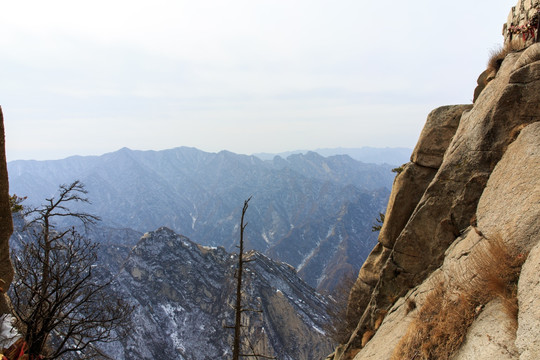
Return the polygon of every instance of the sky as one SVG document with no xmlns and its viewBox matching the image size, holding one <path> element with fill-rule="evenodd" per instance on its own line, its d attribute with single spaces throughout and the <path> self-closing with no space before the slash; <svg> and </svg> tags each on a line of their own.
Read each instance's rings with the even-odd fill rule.
<svg viewBox="0 0 540 360">
<path fill-rule="evenodd" d="M 429 111 L 441 105 L 471 103 L 477 77 L 485 68 L 490 52 L 502 45 L 502 26 L 516 0 L 414 0 L 410 1 L 318 0 L 154 0 L 150 1 L 98 0 L 91 1 L 67 0 L 20 0 L 3 3 L 0 15 L 0 102 L 4 115 L 8 161 L 20 159 L 58 159 L 73 155 L 98 155 L 125 147 L 141 150 L 158 150 L 187 145 L 211 152 L 226 150 L 246 154 L 262 152 L 276 153 L 290 150 L 344 147 L 414 147 Z"/>
</svg>

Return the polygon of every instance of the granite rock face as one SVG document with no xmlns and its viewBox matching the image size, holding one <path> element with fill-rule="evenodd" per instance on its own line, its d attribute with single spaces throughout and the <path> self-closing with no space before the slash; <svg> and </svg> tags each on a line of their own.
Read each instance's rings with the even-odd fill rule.
<svg viewBox="0 0 540 360">
<path fill-rule="evenodd" d="M 540 270 L 540 243 L 534 247 L 522 269 L 519 285 L 518 295 L 519 307 L 518 324 L 516 344 L 519 350 L 520 355 L 519 360 L 531 360 L 540 358 L 540 280 L 538 275 Z"/>
<path fill-rule="evenodd" d="M 540 154 L 540 59 L 537 55 L 540 44 L 534 44 L 524 51 L 508 54 L 494 79 L 489 82 L 473 106 L 464 108 L 455 133 L 449 132 L 443 121 L 433 121 L 434 114 L 447 112 L 443 107 L 431 115 L 411 160 L 423 162 L 423 169 L 432 169 L 433 173 L 417 173 L 410 177 L 414 163 L 405 166 L 404 170 L 395 180 L 384 225 L 379 237 L 379 242 L 360 271 L 359 277 L 351 292 L 349 308 L 356 306 L 360 313 L 357 327 L 347 344 L 341 345 L 330 358 L 345 359 L 355 354 L 354 359 L 389 359 L 407 327 L 415 315 L 408 304 L 412 298 L 416 307 L 420 307 L 426 295 L 433 291 L 437 283 L 470 275 L 474 261 L 472 255 L 487 245 L 488 239 L 501 238 L 509 249 L 523 257 L 540 242 Z M 490 348 L 480 358 L 491 358 L 501 349 L 505 349 L 505 359 L 537 359 L 537 349 L 527 345 L 540 340 L 533 328 L 537 327 L 534 300 L 539 284 L 533 275 L 538 263 L 533 251 L 524 266 L 518 290 L 520 311 L 517 336 L 510 326 L 500 326 L 501 321 L 511 324 L 513 319 L 505 319 L 500 306 L 494 302 L 487 305 L 470 328 L 463 346 L 455 355 L 455 359 L 476 359 L 481 348 Z M 440 162 L 427 156 L 420 149 L 430 143 L 439 145 L 434 153 L 443 154 Z M 439 138 L 449 139 L 445 150 L 442 141 L 428 141 L 437 139 L 437 126 L 441 127 Z M 494 321 L 494 316 L 501 316 L 506 320 Z M 490 335 L 487 344 L 481 333 Z"/>
<path fill-rule="evenodd" d="M 378 238 L 378 243 L 366 260 L 360 271 L 357 281 L 351 292 L 351 308 L 348 312 L 357 312 L 366 307 L 373 289 L 380 280 L 380 271 L 390 256 L 396 240 L 406 225 L 428 186 L 433 179 L 443 159 L 444 154 L 458 126 L 462 113 L 471 109 L 473 105 L 457 105 L 455 106 L 444 106 L 434 110 L 429 114 L 423 131 L 411 157 L 411 162 L 404 165 L 402 171 L 396 176 L 386 211 L 386 216 Z"/>
<path fill-rule="evenodd" d="M 411 161 L 418 165 L 435 169 L 438 169 L 442 163 L 444 154 L 458 127 L 462 114 L 472 108 L 472 105 L 456 105 L 454 106 L 444 106 L 436 109 L 431 112 L 428 117 L 417 144 L 411 156 Z"/>
</svg>

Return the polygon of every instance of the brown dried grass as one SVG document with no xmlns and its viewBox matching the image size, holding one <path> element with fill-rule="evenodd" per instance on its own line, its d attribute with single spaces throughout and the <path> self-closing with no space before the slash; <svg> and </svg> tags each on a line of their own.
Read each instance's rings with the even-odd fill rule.
<svg viewBox="0 0 540 360">
<path fill-rule="evenodd" d="M 392 358 L 393 360 L 410 359 L 438 359 L 442 360 L 447 359 L 459 348 L 465 337 L 466 333 L 463 329 L 467 329 L 475 319 L 475 310 L 478 305 L 474 300 L 465 294 L 453 294 L 446 284 L 441 282 L 437 285 L 426 298 L 423 305 L 419 310 L 415 319 L 410 325 L 406 334 L 401 340 L 394 352 Z"/>
<path fill-rule="evenodd" d="M 507 314 L 513 319 L 517 319 L 517 281 L 526 256 L 512 251 L 505 244 L 500 237 L 487 240 L 486 246 L 470 256 L 470 262 L 469 275 L 463 273 L 456 283 L 438 283 L 427 296 L 405 334 L 394 351 L 392 360 L 410 359 L 421 360 L 442 360 L 449 359 L 454 352 L 459 348 L 464 340 L 470 326 L 487 303 L 497 297 L 501 298 Z M 471 279 L 470 273 L 474 274 Z"/>
<path fill-rule="evenodd" d="M 489 58 L 487 65 L 488 72 L 493 71 L 497 73 L 507 55 L 513 52 L 521 50 L 524 47 L 514 42 L 508 42 L 504 46 L 496 48 L 490 51 Z"/>
</svg>

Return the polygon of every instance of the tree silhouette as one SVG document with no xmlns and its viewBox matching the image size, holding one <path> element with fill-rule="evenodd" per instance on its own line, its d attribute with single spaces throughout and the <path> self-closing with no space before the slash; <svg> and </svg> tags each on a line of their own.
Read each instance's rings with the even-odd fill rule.
<svg viewBox="0 0 540 360">
<path fill-rule="evenodd" d="M 54 221 L 59 218 L 71 218 L 80 221 L 85 227 L 99 220 L 96 216 L 87 213 L 70 210 L 70 205 L 80 202 L 88 202 L 85 189 L 82 183 L 76 181 L 68 185 L 60 185 L 58 196 L 47 199 L 44 205 L 25 211 L 30 240 L 24 240 L 20 251 L 14 251 L 12 257 L 15 273 L 11 294 L 15 317 L 22 324 L 21 330 L 28 347 L 27 353 L 30 359 L 52 359 L 63 358 L 76 352 L 79 359 L 105 357 L 93 344 L 100 342 L 116 341 L 122 332 L 121 326 L 127 323 L 132 308 L 106 291 L 111 284 L 111 280 L 101 280 L 96 277 L 97 244 L 82 235 L 73 227 L 59 230 Z"/>
</svg>

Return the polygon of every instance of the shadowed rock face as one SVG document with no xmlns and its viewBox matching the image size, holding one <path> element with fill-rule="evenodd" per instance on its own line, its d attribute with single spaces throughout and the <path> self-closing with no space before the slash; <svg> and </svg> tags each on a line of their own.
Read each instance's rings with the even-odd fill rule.
<svg viewBox="0 0 540 360">
<path fill-rule="evenodd" d="M 396 312 L 403 304 L 402 295 L 430 291 L 426 280 L 442 272 L 443 278 L 452 276 L 442 264 L 452 256 L 458 259 L 467 257 L 468 249 L 452 255 L 449 246 L 463 242 L 471 247 L 482 240 L 474 231 L 469 231 L 472 223 L 489 238 L 499 234 L 514 249 L 530 250 L 538 241 L 538 212 L 540 205 L 537 182 L 539 165 L 537 136 L 540 111 L 540 44 L 534 44 L 523 52 L 508 54 L 496 76 L 481 93 L 471 110 L 463 112 L 455 133 L 451 138 L 438 169 L 433 168 L 433 175 L 417 173 L 411 176 L 413 167 L 409 165 L 396 179 L 389 204 L 387 216 L 376 247 L 360 271 L 359 278 L 351 294 L 351 302 L 362 309 L 358 327 L 348 343 L 336 352 L 334 359 L 342 359 L 346 350 L 362 348 L 361 339 L 366 332 L 375 328 L 375 321 L 383 311 Z M 404 313 L 400 318 L 393 315 L 386 318 L 372 341 L 378 345 L 396 343 L 394 339 L 403 336 L 401 323 L 411 320 Z M 354 359 L 382 359 L 392 353 L 377 355 L 369 344 Z M 437 123 L 433 122 L 424 128 L 427 133 L 437 133 Z M 420 152 L 416 148 L 412 158 L 418 160 Z M 473 354 L 476 347 L 469 342 L 467 346 Z M 421 138 L 418 144 L 441 143 L 425 141 Z M 439 122 L 443 134 L 448 130 Z M 467 350 L 459 358 L 467 358 Z M 438 163 L 424 156 L 433 165 Z M 498 309 L 495 304 L 489 309 Z M 438 145 L 439 154 L 443 147 Z M 413 195 L 412 187 L 418 192 Z"/>
<path fill-rule="evenodd" d="M 134 331 L 120 341 L 107 346 L 103 349 L 116 360 L 137 358 L 201 360 L 230 358 L 233 330 L 223 328 L 234 324 L 235 278 L 237 255 L 227 253 L 223 247 L 215 248 L 200 246 L 166 228 L 161 228 L 153 232 L 146 233 L 133 249 L 117 278 L 117 290 L 136 307 L 133 315 Z M 330 303 L 300 279 L 290 265 L 274 261 L 258 252 L 252 251 L 247 254 L 244 274 L 243 307 L 251 309 L 261 309 L 262 313 L 246 311 L 243 315 L 245 338 L 249 338 L 256 352 L 275 356 L 280 359 L 299 360 L 320 359 L 330 351 L 333 345 L 324 331 L 329 320 L 327 309 Z"/>
<path fill-rule="evenodd" d="M 13 227 L 9 199 L 9 188 L 5 150 L 5 142 L 4 127 L 2 110 L 0 107 L 0 281 L 0 287 L 6 292 L 13 278 L 13 270 L 9 255 L 9 239 L 13 231 Z M 0 314 L 7 313 L 8 310 L 5 299 L 3 294 L 0 294 Z"/>
<path fill-rule="evenodd" d="M 444 106 L 434 110 L 429 115 L 419 141 L 411 157 L 411 162 L 405 165 L 402 172 L 396 176 L 387 208 L 385 220 L 379 235 L 378 243 L 365 262 L 361 269 L 356 283 L 351 292 L 349 313 L 362 313 L 370 301 L 371 293 L 380 280 L 381 271 L 391 254 L 396 240 L 406 225 L 428 186 L 437 172 L 438 168 L 442 162 L 444 154 L 452 139 L 458 127 L 460 118 L 463 112 L 471 109 L 473 105 L 458 105 L 454 106 Z"/>
</svg>

